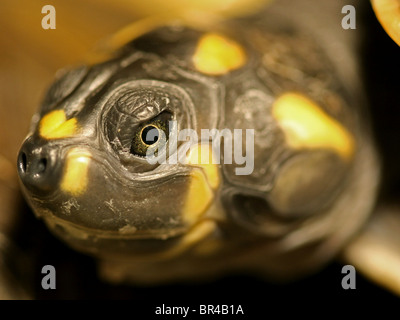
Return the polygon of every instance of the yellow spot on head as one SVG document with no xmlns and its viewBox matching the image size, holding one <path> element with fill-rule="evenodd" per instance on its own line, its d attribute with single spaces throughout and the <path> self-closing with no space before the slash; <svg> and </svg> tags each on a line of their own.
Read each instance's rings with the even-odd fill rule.
<svg viewBox="0 0 400 320">
<path fill-rule="evenodd" d="M 190 224 L 196 222 L 199 217 L 206 211 L 213 199 L 213 191 L 218 187 L 220 183 L 219 170 L 217 165 L 212 163 L 213 155 L 211 146 L 208 144 L 199 144 L 191 147 L 187 160 L 189 165 L 201 168 L 203 170 L 193 170 L 190 179 L 191 179 L 182 214 L 185 220 Z"/>
<path fill-rule="evenodd" d="M 220 181 L 219 174 L 219 169 L 217 165 L 213 163 L 214 155 L 211 146 L 208 144 L 199 144 L 191 147 L 187 160 L 187 164 L 196 166 L 201 167 L 207 178 L 209 184 L 210 184 L 211 188 L 216 189 L 219 185 Z"/>
<path fill-rule="evenodd" d="M 82 194 L 86 191 L 88 179 L 88 166 L 90 162 L 91 156 L 90 152 L 84 149 L 79 148 L 75 148 L 70 150 L 67 156 L 65 166 L 64 175 L 62 179 L 61 186 L 61 190 L 74 196 L 78 196 Z"/>
<path fill-rule="evenodd" d="M 193 57 L 193 62 L 196 69 L 197 70 L 203 73 L 211 75 L 222 75 L 227 73 L 244 65 L 246 61 L 246 56 L 242 47 L 236 42 L 221 35 L 213 33 L 209 33 L 202 36 L 199 41 L 196 51 Z"/>
<path fill-rule="evenodd" d="M 278 122 L 285 135 L 287 143 L 293 148 L 298 149 L 308 149 L 321 148 L 330 149 L 336 152 L 346 160 L 350 160 L 354 153 L 355 143 L 353 137 L 350 132 L 343 127 L 339 122 L 328 115 L 315 103 L 303 95 L 296 93 L 286 93 L 278 98 L 274 103 L 272 112 L 274 117 Z"/>
<path fill-rule="evenodd" d="M 65 113 L 63 110 L 54 110 L 45 115 L 41 120 L 39 124 L 39 132 L 40 136 L 46 139 L 57 139 L 66 138 L 75 135 L 77 130 L 77 122 L 76 118 L 72 118 L 67 121 Z"/>
</svg>

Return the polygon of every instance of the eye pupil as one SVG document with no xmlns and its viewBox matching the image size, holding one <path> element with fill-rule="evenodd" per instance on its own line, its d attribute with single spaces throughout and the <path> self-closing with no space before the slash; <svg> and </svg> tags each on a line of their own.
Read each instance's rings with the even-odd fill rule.
<svg viewBox="0 0 400 320">
<path fill-rule="evenodd" d="M 166 143 L 169 138 L 169 122 L 172 118 L 172 114 L 166 111 L 162 112 L 162 113 L 140 126 L 135 128 L 133 134 L 130 147 L 130 153 L 136 156 L 145 157 L 148 155 L 148 151 L 152 154 L 156 155 L 161 150 L 166 147 Z"/>
<path fill-rule="evenodd" d="M 145 143 L 147 145 L 152 145 L 156 143 L 159 139 L 159 131 L 157 127 L 153 125 L 149 125 L 145 127 L 144 127 L 141 134 L 141 138 L 144 144 Z"/>
</svg>

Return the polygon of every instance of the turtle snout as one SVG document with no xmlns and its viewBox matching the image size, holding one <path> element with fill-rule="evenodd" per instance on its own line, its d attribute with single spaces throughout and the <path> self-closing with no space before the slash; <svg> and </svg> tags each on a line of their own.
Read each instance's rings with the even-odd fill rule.
<svg viewBox="0 0 400 320">
<path fill-rule="evenodd" d="M 22 182 L 27 189 L 33 193 L 38 194 L 48 193 L 56 188 L 59 177 L 59 171 L 57 164 L 57 156 L 55 152 L 46 146 L 37 146 L 31 141 L 27 140 L 22 147 L 19 153 L 17 162 L 18 172 Z"/>
</svg>

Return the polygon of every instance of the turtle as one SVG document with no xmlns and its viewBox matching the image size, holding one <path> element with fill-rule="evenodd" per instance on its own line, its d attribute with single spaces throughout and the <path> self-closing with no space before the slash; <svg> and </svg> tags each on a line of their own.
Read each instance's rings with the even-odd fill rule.
<svg viewBox="0 0 400 320">
<path fill-rule="evenodd" d="M 175 24 L 145 30 L 105 60 L 68 69 L 60 73 L 46 94 L 39 110 L 33 116 L 29 132 L 18 153 L 17 166 L 21 190 L 36 216 L 44 220 L 51 232 L 75 249 L 98 259 L 98 268 L 102 278 L 114 283 L 156 285 L 179 281 L 201 281 L 229 273 L 248 272 L 270 280 L 287 281 L 316 272 L 340 254 L 349 262 L 378 282 L 398 293 L 399 288 L 394 281 L 398 276 L 394 269 L 396 256 L 397 210 L 391 207 L 376 208 L 381 176 L 380 160 L 372 132 L 369 113 L 354 54 L 356 41 L 350 33 L 343 32 L 341 25 L 328 19 L 329 11 L 311 1 L 299 2 L 282 0 L 270 5 L 261 14 L 197 27 Z M 212 134 L 203 139 L 202 130 L 224 131 L 222 147 L 233 145 L 216 160 Z M 2 269 L 5 286 L 11 295 L 24 296 L 8 272 L 15 267 Z M 12 261 L 18 250 L 5 235 L 3 257 Z M 230 161 L 237 147 L 255 153 L 240 163 Z M 383 266 L 370 261 L 371 255 L 395 261 Z M 181 133 L 189 131 L 199 137 L 195 142 L 179 138 Z M 10 203 L 18 196 L 15 190 L 7 190 L 9 194 L 3 193 Z M 158 161 L 150 162 L 149 151 Z M 4 181 L 14 181 L 14 177 L 5 176 Z M 238 129 L 245 137 L 233 133 Z M 327 29 L 315 29 L 323 24 Z"/>
</svg>

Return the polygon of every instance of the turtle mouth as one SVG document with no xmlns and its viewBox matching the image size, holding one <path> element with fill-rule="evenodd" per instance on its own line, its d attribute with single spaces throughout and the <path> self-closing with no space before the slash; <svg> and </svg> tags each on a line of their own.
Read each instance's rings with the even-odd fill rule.
<svg viewBox="0 0 400 320">
<path fill-rule="evenodd" d="M 42 217 L 50 229 L 55 231 L 63 236 L 68 235 L 68 237 L 85 240 L 92 238 L 96 240 L 140 240 L 151 239 L 166 240 L 170 238 L 177 237 L 187 232 L 187 227 L 177 227 L 173 229 L 140 230 L 135 227 L 128 224 L 116 230 L 108 230 L 96 229 L 80 225 L 73 222 L 62 219 L 49 212 L 44 211 L 40 216 Z"/>
<path fill-rule="evenodd" d="M 60 238 L 75 250 L 98 257 L 126 258 L 128 253 L 130 257 L 138 259 L 168 259 L 180 255 L 199 243 L 205 240 L 217 230 L 217 223 L 214 219 L 206 218 L 200 220 L 188 228 L 179 228 L 172 230 L 142 230 L 137 230 L 133 227 L 124 227 L 116 231 L 112 230 L 106 230 L 90 229 L 62 219 L 51 214 L 51 212 L 43 213 L 41 216 L 48 227 L 56 237 Z"/>
</svg>

